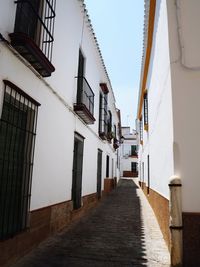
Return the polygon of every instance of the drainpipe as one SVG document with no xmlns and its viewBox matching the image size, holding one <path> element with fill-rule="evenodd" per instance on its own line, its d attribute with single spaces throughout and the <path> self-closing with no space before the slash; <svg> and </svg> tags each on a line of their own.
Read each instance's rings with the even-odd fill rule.
<svg viewBox="0 0 200 267">
<path fill-rule="evenodd" d="M 174 267 L 181 267 L 182 265 L 182 228 L 183 230 L 182 221 L 182 206 L 181 193 L 181 189 L 182 185 L 181 180 L 178 176 L 172 176 L 170 180 L 169 186 L 170 192 L 170 242 L 170 246 L 171 266 Z"/>
</svg>

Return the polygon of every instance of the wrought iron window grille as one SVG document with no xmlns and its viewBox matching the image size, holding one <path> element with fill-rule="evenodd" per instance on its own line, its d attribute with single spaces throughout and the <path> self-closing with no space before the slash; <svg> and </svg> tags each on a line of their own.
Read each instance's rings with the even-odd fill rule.
<svg viewBox="0 0 200 267">
<path fill-rule="evenodd" d="M 112 139 L 114 136 L 113 132 L 112 131 L 112 114 L 110 110 L 109 109 L 107 116 L 108 123 L 107 121 L 108 128 L 107 126 L 108 130 L 108 139 Z"/>
<path fill-rule="evenodd" d="M 15 32 L 21 32 L 27 34 L 31 38 L 32 38 L 47 58 L 51 61 L 52 59 L 52 51 L 54 38 L 53 36 L 54 30 L 55 10 L 56 0 L 44 0 L 40 1 L 36 0 L 32 1 L 28 0 L 17 0 L 14 2 L 18 5 L 17 10 L 15 26 Z"/>
<path fill-rule="evenodd" d="M 8 238 L 27 228 L 28 215 L 31 193 L 31 183 L 33 167 L 35 141 L 38 109 L 39 103 L 30 97 L 20 89 L 10 82 L 4 79 L 4 91 L 3 104 L 0 121 L 0 240 Z"/>
<path fill-rule="evenodd" d="M 11 44 L 18 52 L 22 56 L 30 63 L 41 76 L 46 77 L 50 76 L 55 69 L 51 62 L 52 60 L 52 55 L 54 38 L 53 36 L 54 32 L 55 12 L 56 0 L 17 0 L 13 2 L 17 4 L 14 32 L 9 34 L 11 40 Z"/>
<path fill-rule="evenodd" d="M 107 95 L 108 94 L 100 93 L 99 110 L 99 131 L 100 137 L 101 135 L 103 139 L 106 139 L 108 131 L 108 106 Z"/>
</svg>

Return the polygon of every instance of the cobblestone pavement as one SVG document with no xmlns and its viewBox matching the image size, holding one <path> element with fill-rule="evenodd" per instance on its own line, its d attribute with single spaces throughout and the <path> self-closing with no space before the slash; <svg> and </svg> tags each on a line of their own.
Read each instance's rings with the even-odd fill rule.
<svg viewBox="0 0 200 267">
<path fill-rule="evenodd" d="M 137 182 L 123 178 L 119 183 L 117 189 L 112 192 L 102 200 L 100 204 L 91 212 L 75 224 L 65 231 L 50 238 L 12 267 L 105 267 L 127 267 L 131 266 L 138 267 L 144 266 L 153 267 L 165 267 L 169 266 L 169 256 L 168 251 L 153 213 L 141 189 L 137 186 Z"/>
</svg>

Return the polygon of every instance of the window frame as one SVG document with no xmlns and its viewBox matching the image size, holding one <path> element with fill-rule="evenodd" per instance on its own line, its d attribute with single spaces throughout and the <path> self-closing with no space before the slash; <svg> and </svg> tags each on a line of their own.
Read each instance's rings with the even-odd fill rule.
<svg viewBox="0 0 200 267">
<path fill-rule="evenodd" d="M 131 162 L 131 172 L 132 172 L 136 173 L 138 170 L 138 168 L 137 170 L 138 166 L 137 162 Z"/>
<path fill-rule="evenodd" d="M 107 123 L 108 115 L 108 99 L 107 94 L 104 93 L 100 91 L 99 98 L 99 134 L 102 134 L 107 135 L 108 131 L 108 121 Z"/>
</svg>

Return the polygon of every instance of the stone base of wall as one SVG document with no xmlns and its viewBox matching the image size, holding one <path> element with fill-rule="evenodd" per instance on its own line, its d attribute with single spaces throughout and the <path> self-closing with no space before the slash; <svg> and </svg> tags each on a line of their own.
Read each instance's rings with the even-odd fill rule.
<svg viewBox="0 0 200 267">
<path fill-rule="evenodd" d="M 68 201 L 50 206 L 46 207 L 30 212 L 30 224 L 29 228 L 11 238 L 4 241 L 0 241 L 0 267 L 7 267 L 14 263 L 17 260 L 29 252 L 41 242 L 51 235 L 59 231 L 68 226 L 73 222 L 81 217 L 90 209 L 96 205 L 98 201 L 97 198 L 96 193 L 82 197 L 83 206 L 77 210 L 73 210 L 73 206 L 72 201 Z"/>
<path fill-rule="evenodd" d="M 138 173 L 137 172 L 127 171 L 123 171 L 123 177 L 137 177 L 138 175 Z"/>
<path fill-rule="evenodd" d="M 155 191 L 150 188 L 147 187 L 145 183 L 141 182 L 139 182 L 139 183 L 149 202 L 155 214 L 160 227 L 164 238 L 169 249 L 170 247 L 170 240 L 169 221 L 169 200 L 168 200 Z"/>
<path fill-rule="evenodd" d="M 200 256 L 199 258 L 200 252 L 200 213 L 184 213 L 182 214 L 183 218 L 183 265 L 185 267 L 195 267 L 200 266 Z"/>
</svg>

